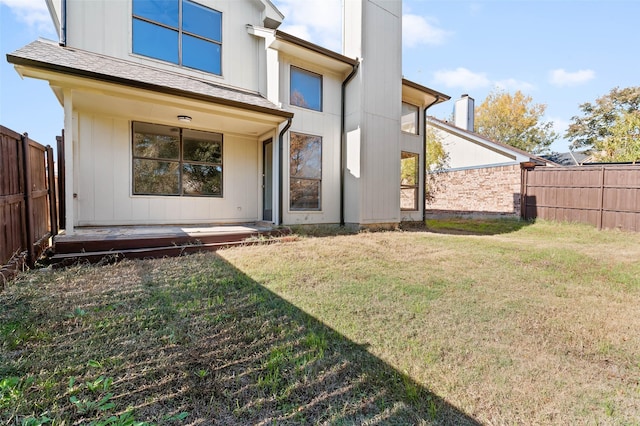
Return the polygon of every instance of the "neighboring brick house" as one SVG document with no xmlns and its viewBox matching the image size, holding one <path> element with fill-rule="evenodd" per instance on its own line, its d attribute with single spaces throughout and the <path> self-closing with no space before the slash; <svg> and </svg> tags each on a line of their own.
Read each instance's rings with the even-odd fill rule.
<svg viewBox="0 0 640 426">
<path fill-rule="evenodd" d="M 427 124 L 439 138 L 449 156 L 448 169 L 437 176 L 440 192 L 435 193 L 435 198 L 426 205 L 426 213 L 428 217 L 457 215 L 466 216 L 496 216 L 519 217 L 521 200 L 521 164 L 531 162 L 537 165 L 553 164 L 546 160 L 513 147 L 486 138 L 473 132 L 474 100 L 467 95 L 463 95 L 455 104 L 454 120 L 455 124 L 429 117 Z"/>
</svg>

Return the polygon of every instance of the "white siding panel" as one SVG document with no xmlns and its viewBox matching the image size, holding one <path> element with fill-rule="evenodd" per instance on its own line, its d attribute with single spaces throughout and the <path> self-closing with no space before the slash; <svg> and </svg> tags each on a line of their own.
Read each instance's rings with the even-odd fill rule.
<svg viewBox="0 0 640 426">
<path fill-rule="evenodd" d="M 199 3 L 223 13 L 222 56 L 222 77 L 186 68 L 181 68 L 176 65 L 132 54 L 132 16 L 132 0 L 93 1 L 87 0 L 67 0 L 67 45 L 135 62 L 214 81 L 223 81 L 227 84 L 256 91 L 260 89 L 260 71 L 264 72 L 260 65 L 264 60 L 265 50 L 260 48 L 261 40 L 248 34 L 246 28 L 247 24 L 262 26 L 262 6 L 255 0 L 195 0 Z"/>
<path fill-rule="evenodd" d="M 160 224 L 193 223 L 232 222 L 256 221 L 260 218 L 258 209 L 260 193 L 258 165 L 260 160 L 257 139 L 225 134 L 223 164 L 224 196 L 220 198 L 213 197 L 137 196 L 132 195 L 131 176 L 130 122 L 124 119 L 79 113 L 78 156 L 79 172 L 82 177 L 78 181 L 78 222 L 79 226 L 96 225 Z"/>
<path fill-rule="evenodd" d="M 441 136 L 443 145 L 449 156 L 449 167 L 453 168 L 474 167 L 510 163 L 516 163 L 516 159 L 495 151 L 484 146 L 475 143 L 452 134 L 438 130 L 438 134 Z"/>
</svg>

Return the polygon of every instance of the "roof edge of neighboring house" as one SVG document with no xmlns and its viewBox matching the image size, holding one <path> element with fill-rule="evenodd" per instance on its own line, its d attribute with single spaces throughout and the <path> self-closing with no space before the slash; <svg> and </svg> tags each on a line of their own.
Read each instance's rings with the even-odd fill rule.
<svg viewBox="0 0 640 426">
<path fill-rule="evenodd" d="M 128 87 L 159 92 L 164 94 L 178 96 L 200 101 L 210 102 L 221 105 L 289 118 L 293 117 L 294 113 L 279 108 L 273 103 L 273 107 L 254 104 L 247 102 L 176 88 L 169 87 L 165 85 L 147 82 L 113 75 L 93 70 L 89 70 L 33 58 L 18 54 L 23 49 L 19 49 L 15 52 L 6 54 L 7 61 L 12 64 L 47 71 L 78 77 L 82 77 L 102 82 L 118 84 Z M 270 102 L 260 94 L 222 85 L 173 72 L 151 67 L 145 65 L 76 48 L 61 46 L 52 41 L 39 39 L 24 47 L 37 44 L 48 45 L 50 49 L 60 49 L 95 58 L 107 59 L 112 62 L 116 61 L 124 65 L 138 67 L 151 70 L 169 75 L 174 75 L 187 81 L 195 81 L 199 83 L 208 85 L 224 92 L 237 93 L 259 98 L 264 102 Z"/>
<path fill-rule="evenodd" d="M 517 153 L 521 155 L 529 157 L 531 161 L 540 164 L 551 164 L 555 165 L 558 164 L 534 154 L 525 151 L 507 144 L 490 139 L 478 133 L 463 129 L 460 128 L 446 121 L 436 118 L 432 116 L 428 116 L 427 119 L 428 123 L 434 123 L 438 126 L 445 129 L 462 134 L 494 144 L 500 147 Z"/>
</svg>

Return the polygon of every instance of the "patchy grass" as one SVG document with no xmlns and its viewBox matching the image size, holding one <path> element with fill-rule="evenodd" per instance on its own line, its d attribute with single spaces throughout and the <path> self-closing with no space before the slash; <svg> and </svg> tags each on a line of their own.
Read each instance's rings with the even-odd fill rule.
<svg viewBox="0 0 640 426">
<path fill-rule="evenodd" d="M 426 221 L 426 225 L 427 229 L 434 232 L 460 234 L 491 235 L 513 232 L 518 230 L 525 226 L 531 224 L 531 222 L 520 220 L 516 218 L 481 218 L 472 220 L 464 218 L 451 218 L 447 219 L 430 219 Z"/>
<path fill-rule="evenodd" d="M 525 424 L 639 424 L 640 412 L 640 235 L 545 222 L 525 223 L 509 231 L 485 231 L 477 235 L 454 235 L 426 231 L 369 233 L 290 239 L 288 243 L 237 248 L 180 258 L 123 262 L 113 265 L 26 273 L 0 294 L 0 422 L 10 424 L 127 424 L 128 419 L 160 424 Z"/>
</svg>

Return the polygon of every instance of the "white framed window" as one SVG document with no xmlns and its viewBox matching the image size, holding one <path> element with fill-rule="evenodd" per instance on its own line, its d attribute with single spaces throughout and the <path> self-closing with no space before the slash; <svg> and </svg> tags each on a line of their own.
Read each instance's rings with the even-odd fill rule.
<svg viewBox="0 0 640 426">
<path fill-rule="evenodd" d="M 322 76 L 318 74 L 293 66 L 290 67 L 290 105 L 301 107 L 317 111 L 322 111 Z"/>
<path fill-rule="evenodd" d="M 223 138 L 221 134 L 140 122 L 132 122 L 133 195 L 161 195 L 222 197 L 222 156 Z"/>
<path fill-rule="evenodd" d="M 419 154 L 407 152 L 402 151 L 401 154 L 401 198 L 400 203 L 402 211 L 417 211 L 419 202 Z"/>
<path fill-rule="evenodd" d="M 132 51 L 137 54 L 173 63 L 178 65 L 221 75 L 222 25 L 222 13 L 190 0 L 133 0 L 132 41 Z"/>
<path fill-rule="evenodd" d="M 401 130 L 404 132 L 413 134 L 418 135 L 419 111 L 419 107 L 402 101 L 401 127 Z"/>
<path fill-rule="evenodd" d="M 322 137 L 290 132 L 290 156 L 289 160 L 290 180 L 290 210 L 321 210 L 322 166 Z"/>
</svg>

